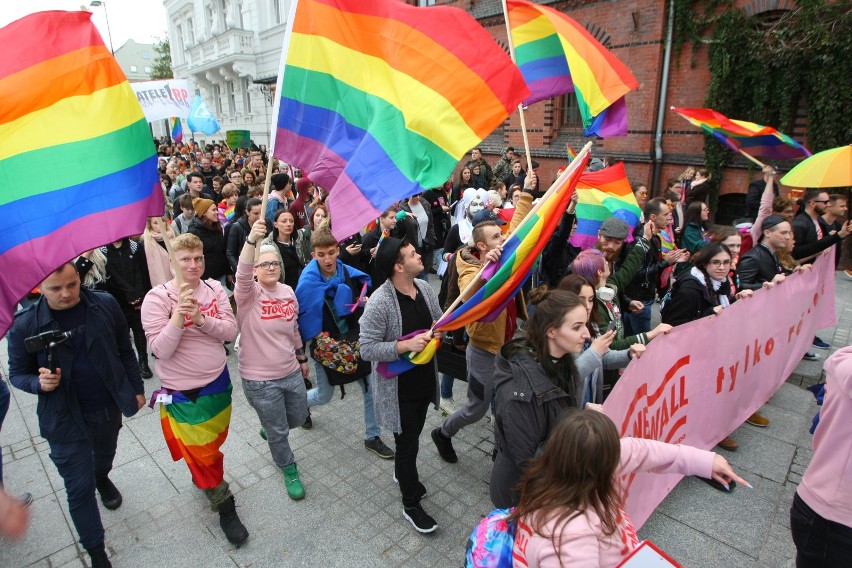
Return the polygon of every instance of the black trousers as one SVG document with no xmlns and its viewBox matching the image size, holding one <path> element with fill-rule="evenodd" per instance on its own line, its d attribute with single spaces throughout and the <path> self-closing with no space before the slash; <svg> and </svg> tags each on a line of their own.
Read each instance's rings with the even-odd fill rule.
<svg viewBox="0 0 852 568">
<path fill-rule="evenodd" d="M 147 343 L 141 321 L 141 311 L 131 308 L 129 309 L 124 309 L 123 312 L 127 323 L 132 333 L 134 344 L 139 358 L 147 358 Z"/>
<path fill-rule="evenodd" d="M 401 434 L 394 434 L 396 448 L 395 461 L 395 475 L 398 481 L 402 496 L 403 506 L 407 508 L 413 507 L 418 505 L 422 496 L 425 492 L 425 488 L 419 479 L 416 462 L 419 449 L 419 438 L 424 426 L 429 405 L 434 402 L 432 396 L 424 398 L 399 401 L 399 408 L 401 424 Z"/>
<path fill-rule="evenodd" d="M 796 492 L 790 512 L 790 520 L 792 537 L 797 549 L 796 568 L 838 568 L 850 566 L 850 558 L 852 558 L 852 527 L 828 520 L 822 517 L 810 508 Z"/>
</svg>

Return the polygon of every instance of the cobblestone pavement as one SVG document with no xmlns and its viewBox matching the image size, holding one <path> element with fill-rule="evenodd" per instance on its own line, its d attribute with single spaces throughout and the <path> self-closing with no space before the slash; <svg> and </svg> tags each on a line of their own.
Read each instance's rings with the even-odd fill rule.
<svg viewBox="0 0 852 568">
<path fill-rule="evenodd" d="M 242 394 L 239 380 L 234 380 L 233 415 L 229 437 L 224 446 L 226 477 L 235 493 L 238 510 L 252 537 L 240 550 L 229 545 L 218 526 L 218 515 L 209 511 L 206 498 L 193 486 L 185 463 L 172 461 L 163 438 L 157 412 L 145 408 L 124 423 L 112 478 L 124 494 L 124 503 L 116 512 L 101 508 L 109 554 L 115 567 L 153 566 L 212 567 L 248 566 L 461 567 L 466 539 L 479 519 L 492 508 L 488 495 L 492 430 L 487 420 L 462 430 L 454 440 L 460 462 L 450 465 L 440 460 L 427 433 L 443 420 L 440 411 L 430 411 L 421 441 L 419 471 L 429 493 L 422 505 L 440 523 L 437 533 L 422 537 L 402 518 L 399 491 L 392 479 L 393 465 L 363 448 L 363 406 L 359 388 L 350 388 L 342 401 L 338 393 L 330 404 L 312 410 L 314 429 L 293 431 L 290 438 L 308 494 L 304 501 L 294 502 L 287 497 L 281 473 L 275 469 L 265 442 L 258 434 L 259 421 Z M 811 455 L 811 438 L 807 430 L 817 408 L 810 393 L 800 388 L 818 381 L 827 351 L 818 351 L 820 361 L 803 363 L 761 411 L 773 422 L 764 430 L 744 425 L 733 434 L 742 447 L 725 457 L 756 487 L 754 491 L 735 490 L 726 496 L 691 477 L 681 482 L 640 531 L 687 567 L 775 567 L 791 565 L 794 550 L 789 533 L 788 512 L 792 496 Z M 30 492 L 34 496 L 32 524 L 26 540 L 0 545 L 0 567 L 82 567 L 88 558 L 75 542 L 77 538 L 68 513 L 63 484 L 49 458 L 47 444 L 38 434 L 35 397 L 12 388 L 13 399 L 0 436 L 6 488 L 11 494 Z M 852 283 L 837 275 L 838 327 L 819 333 L 834 349 L 848 344 L 852 319 Z M 6 344 L 0 342 L 0 365 L 7 374 Z M 456 400 L 464 400 L 465 383 L 456 383 Z M 234 355 L 228 358 L 232 379 L 238 377 Z M 160 386 L 156 378 L 146 382 L 147 395 Z M 382 439 L 392 447 L 393 436 L 385 431 Z"/>
</svg>

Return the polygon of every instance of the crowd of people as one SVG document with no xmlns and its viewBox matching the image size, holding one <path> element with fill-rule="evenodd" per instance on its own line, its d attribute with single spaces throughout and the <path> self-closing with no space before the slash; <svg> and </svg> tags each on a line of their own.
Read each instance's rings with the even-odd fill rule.
<svg viewBox="0 0 852 568">
<path fill-rule="evenodd" d="M 699 476 L 726 493 L 740 479 L 721 455 L 688 447 L 628 438 L 622 440 L 601 406 L 624 370 L 656 338 L 685 323 L 718 313 L 762 288 L 775 286 L 852 232 L 845 196 L 807 189 L 796 213 L 768 166 L 749 190 L 750 223 L 736 227 L 710 224 L 709 172 L 690 168 L 653 198 L 644 184 L 634 184 L 634 195 L 644 214 L 633 229 L 615 216 L 602 222 L 595 247 L 580 251 L 568 242 L 576 224 L 575 194 L 526 286 L 496 316 L 454 332 L 432 361 L 395 374 L 385 369 L 404 354 L 421 352 L 438 333 L 431 328 L 449 306 L 469 298 L 483 285 L 482 267 L 500 261 L 503 242 L 545 192 L 534 161 L 530 172 L 510 147 L 492 167 L 475 147 L 455 180 L 398 202 L 362 231 L 340 241 L 332 235 L 325 191 L 300 172 L 266 156 L 264 148 L 231 150 L 222 144 L 196 148 L 162 142 L 158 167 L 167 204 L 163 217 L 150 218 L 143 235 L 107 243 L 56 269 L 23 304 L 8 335 L 10 379 L 15 387 L 38 396 L 39 427 L 66 488 L 71 518 L 93 566 L 109 566 L 96 495 L 108 510 L 121 506 L 122 494 L 109 478 L 122 419 L 158 402 L 164 437 L 174 461 L 184 460 L 196 487 L 204 492 L 229 542 L 239 547 L 249 538 L 224 475 L 223 445 L 231 422 L 232 388 L 226 357 L 235 348 L 243 394 L 256 414 L 289 498 L 302 500 L 307 494 L 288 435 L 295 428 L 313 428 L 312 410 L 331 401 L 336 387 L 356 384 L 363 395 L 364 449 L 393 462 L 403 516 L 419 533 L 434 533 L 439 524 L 421 505 L 427 492 L 416 467 L 428 407 L 442 408 L 448 417 L 429 434 L 439 457 L 450 464 L 460 461 L 452 440 L 460 430 L 489 416 L 495 435 L 490 497 L 496 508 L 511 508 L 526 546 L 516 550 L 521 566 L 616 566 L 638 543 L 616 479 L 629 471 L 675 472 Z M 816 480 L 794 502 L 793 517 L 831 522 Z M 143 382 L 156 374 L 161 385 L 147 401 Z M 652 325 L 652 308 L 660 300 L 662 324 Z M 0 389 L 0 423 L 8 405 L 8 392 Z M 770 422 L 757 412 L 747 422 L 765 428 Z M 47 338 L 50 348 L 30 348 L 35 337 Z M 271 189 L 265 213 L 260 200 L 268 180 Z M 718 446 L 732 452 L 738 444 L 728 436 Z M 381 440 L 382 430 L 393 434 L 394 449 Z M 613 162 L 595 159 L 589 168 L 599 169 Z M 467 382 L 456 406 L 459 379 Z M 441 278 L 439 294 L 428 281 Z M 814 348 L 829 347 L 814 337 Z"/>
</svg>

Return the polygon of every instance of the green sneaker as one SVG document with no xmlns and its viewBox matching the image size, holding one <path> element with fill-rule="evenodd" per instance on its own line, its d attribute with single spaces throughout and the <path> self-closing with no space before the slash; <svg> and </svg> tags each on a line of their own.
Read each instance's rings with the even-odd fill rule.
<svg viewBox="0 0 852 568">
<path fill-rule="evenodd" d="M 261 428 L 259 434 L 264 440 L 268 440 L 267 432 L 265 428 Z"/>
<path fill-rule="evenodd" d="M 305 496 L 305 492 L 304 487 L 300 479 L 296 463 L 294 463 L 282 469 L 288 496 L 294 500 L 302 500 Z"/>
</svg>

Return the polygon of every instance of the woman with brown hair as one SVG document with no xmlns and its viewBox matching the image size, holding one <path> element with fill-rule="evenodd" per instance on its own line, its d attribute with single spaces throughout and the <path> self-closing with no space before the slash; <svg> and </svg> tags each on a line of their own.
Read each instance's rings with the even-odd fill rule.
<svg viewBox="0 0 852 568">
<path fill-rule="evenodd" d="M 497 508 L 507 508 L 517 503 L 517 494 L 513 489 L 528 461 L 541 450 L 562 413 L 567 409 L 581 406 L 584 398 L 583 383 L 578 372 L 573 355 L 582 351 L 590 335 L 586 325 L 588 317 L 584 302 L 575 294 L 566 291 L 537 288 L 531 293 L 530 300 L 535 306 L 525 328 L 525 337 L 508 342 L 497 354 L 495 363 L 494 394 L 496 424 L 494 428 L 495 446 L 495 457 L 490 480 L 490 498 Z"/>
<path fill-rule="evenodd" d="M 511 517 L 518 521 L 514 552 L 517 564 L 532 568 L 548 566 L 583 567 L 613 567 L 618 565 L 640 544 L 636 531 L 623 508 L 625 496 L 621 491 L 620 477 L 634 472 L 675 473 L 711 478 L 728 488 L 733 481 L 752 487 L 737 475 L 723 457 L 697 448 L 629 437 L 620 439 L 616 426 L 608 416 L 594 410 L 571 411 L 556 425 L 541 455 L 531 460 L 519 483 L 520 500 Z"/>
</svg>

